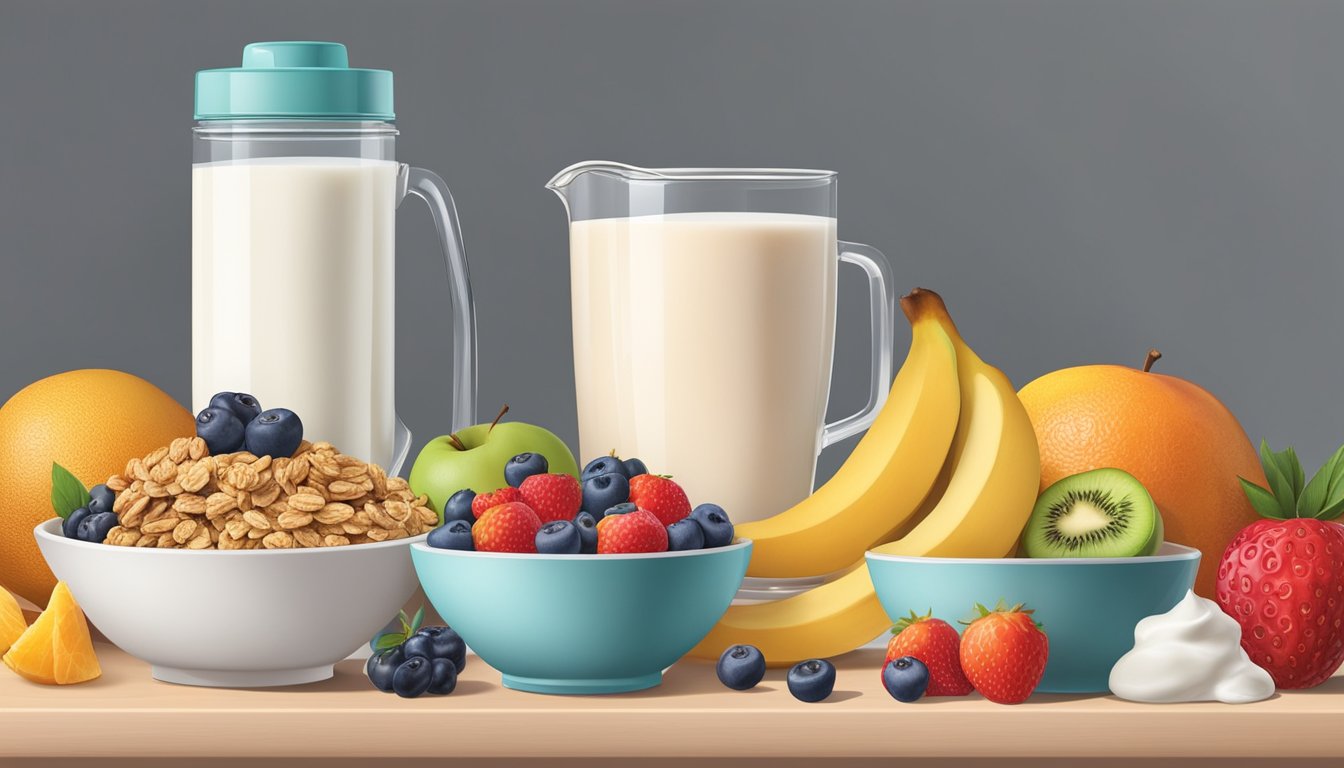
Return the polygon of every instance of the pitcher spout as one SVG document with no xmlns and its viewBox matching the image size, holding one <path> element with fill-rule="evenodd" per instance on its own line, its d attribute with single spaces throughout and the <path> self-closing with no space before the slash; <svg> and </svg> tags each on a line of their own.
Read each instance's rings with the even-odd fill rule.
<svg viewBox="0 0 1344 768">
<path fill-rule="evenodd" d="M 556 174 L 545 186 L 564 198 L 567 190 L 576 180 L 587 174 L 599 173 L 623 179 L 634 179 L 641 178 L 648 179 L 663 178 L 664 174 L 658 171 L 612 161 L 584 161 L 568 166 Z"/>
</svg>

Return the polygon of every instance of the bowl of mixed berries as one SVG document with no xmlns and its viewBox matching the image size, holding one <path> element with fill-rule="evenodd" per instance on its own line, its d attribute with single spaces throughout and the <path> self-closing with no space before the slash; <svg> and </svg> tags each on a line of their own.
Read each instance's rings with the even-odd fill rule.
<svg viewBox="0 0 1344 768">
<path fill-rule="evenodd" d="M 736 538 L 730 516 L 715 503 L 692 505 L 684 490 L 670 477 L 650 473 L 641 460 L 604 456 L 587 463 L 580 476 L 549 472 L 544 456 L 523 453 L 508 461 L 504 473 L 509 486 L 480 495 L 467 488 L 452 495 L 443 506 L 443 524 L 412 546 L 412 559 L 423 588 L 436 610 L 487 664 L 500 671 L 505 687 L 539 693 L 590 694 L 639 690 L 659 685 L 663 672 L 702 639 L 725 612 L 743 580 L 752 542 Z"/>
</svg>

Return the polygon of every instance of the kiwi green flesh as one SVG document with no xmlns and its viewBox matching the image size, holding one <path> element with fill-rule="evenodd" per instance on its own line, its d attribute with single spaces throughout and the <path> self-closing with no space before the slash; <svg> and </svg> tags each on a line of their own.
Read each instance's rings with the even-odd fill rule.
<svg viewBox="0 0 1344 768">
<path fill-rule="evenodd" d="M 1048 487 L 1040 496 L 1024 529 L 1022 539 L 1023 549 L 1028 557 L 1041 558 L 1129 557 L 1154 554 L 1163 542 L 1163 526 L 1161 516 L 1151 496 L 1137 479 L 1125 471 L 1112 468 L 1101 468 L 1067 477 Z"/>
</svg>

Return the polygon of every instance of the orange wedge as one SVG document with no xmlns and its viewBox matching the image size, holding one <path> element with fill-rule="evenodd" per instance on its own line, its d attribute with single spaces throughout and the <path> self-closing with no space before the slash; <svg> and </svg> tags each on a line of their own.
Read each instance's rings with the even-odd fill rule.
<svg viewBox="0 0 1344 768">
<path fill-rule="evenodd" d="M 47 607 L 38 618 L 13 644 L 3 658 L 4 663 L 17 673 L 31 681 L 44 684 L 70 684 L 88 681 L 100 676 L 101 672 L 84 615 L 64 582 L 59 582 L 53 591 Z"/>
<path fill-rule="evenodd" d="M 27 623 L 22 610 L 14 596 L 0 586 L 0 653 L 4 653 L 24 632 L 27 628 Z"/>
</svg>

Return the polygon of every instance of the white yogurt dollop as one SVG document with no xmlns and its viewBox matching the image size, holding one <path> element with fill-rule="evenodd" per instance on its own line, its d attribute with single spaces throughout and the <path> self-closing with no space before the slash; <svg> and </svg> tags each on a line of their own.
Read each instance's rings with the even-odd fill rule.
<svg viewBox="0 0 1344 768">
<path fill-rule="evenodd" d="M 1212 601 L 1197 596 L 1191 591 L 1168 613 L 1145 617 L 1135 627 L 1135 646 L 1117 661 L 1110 674 L 1109 687 L 1116 696 L 1132 701 L 1154 703 L 1213 701 L 1244 703 L 1262 700 L 1273 695 L 1275 687 L 1270 674 L 1252 662 L 1240 645 L 1241 627 Z"/>
</svg>

